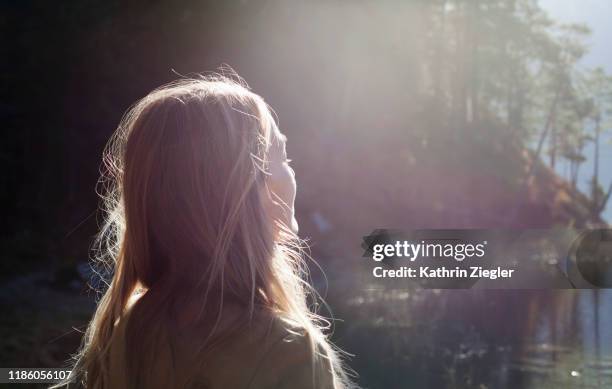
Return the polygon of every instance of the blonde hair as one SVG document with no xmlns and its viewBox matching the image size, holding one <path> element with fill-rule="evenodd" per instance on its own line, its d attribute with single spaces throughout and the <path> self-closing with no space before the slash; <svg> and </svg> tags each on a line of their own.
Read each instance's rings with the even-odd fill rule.
<svg viewBox="0 0 612 389">
<path fill-rule="evenodd" d="M 249 317 L 257 310 L 264 309 L 299 325 L 309 336 L 312 350 L 321 349 L 332 367 L 336 388 L 348 387 L 349 382 L 340 361 L 339 354 L 323 333 L 330 323 L 308 308 L 308 302 L 317 297 L 307 281 L 308 270 L 301 249 L 302 243 L 282 221 L 272 219 L 266 209 L 266 196 L 273 197 L 266 185 L 269 147 L 280 134 L 270 110 L 261 97 L 253 93 L 241 81 L 215 75 L 192 79 L 183 79 L 156 89 L 138 102 L 127 112 L 105 150 L 102 179 L 105 219 L 97 241 L 97 259 L 113 272 L 84 336 L 82 346 L 76 357 L 71 382 L 98 389 L 108 388 L 110 341 L 117 323 L 127 314 L 130 300 L 141 290 L 145 292 L 138 303 L 138 314 L 130 315 L 130 322 L 139 320 L 142 330 L 127 332 L 128 374 L 125 387 L 141 387 L 146 380 L 147 366 L 155 352 L 143 353 L 144 345 L 166 330 L 162 316 L 185 296 L 199 296 L 202 301 L 199 318 L 209 322 L 208 333 L 198 349 L 205 353 L 220 337 L 232 335 L 230 330 L 222 334 L 215 332 L 222 315 L 223 299 L 229 297 L 243 304 Z M 312 352 L 316 359 L 322 353 Z"/>
</svg>

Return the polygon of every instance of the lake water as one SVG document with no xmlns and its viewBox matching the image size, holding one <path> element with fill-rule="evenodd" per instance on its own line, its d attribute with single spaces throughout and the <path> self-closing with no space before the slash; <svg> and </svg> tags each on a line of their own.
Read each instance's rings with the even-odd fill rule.
<svg viewBox="0 0 612 389">
<path fill-rule="evenodd" d="M 346 295 L 344 300 L 335 297 L 333 301 L 334 313 L 344 321 L 336 324 L 336 338 L 342 347 L 355 354 L 350 365 L 360 374 L 359 383 L 367 388 L 534 388 L 612 388 L 612 290 L 479 290 L 396 290 L 382 291 L 363 288 Z"/>
</svg>

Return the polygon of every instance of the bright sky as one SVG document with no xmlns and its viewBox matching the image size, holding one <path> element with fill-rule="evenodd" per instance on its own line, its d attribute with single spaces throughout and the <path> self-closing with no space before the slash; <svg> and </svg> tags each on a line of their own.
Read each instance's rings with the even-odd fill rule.
<svg viewBox="0 0 612 389">
<path fill-rule="evenodd" d="M 565 22 L 576 22 L 588 24 L 592 31 L 592 35 L 589 42 L 591 50 L 583 60 L 584 64 L 590 67 L 599 66 L 603 67 L 612 73 L 612 50 L 610 50 L 610 41 L 612 38 L 612 1 L 608 0 L 540 0 L 540 5 L 552 15 L 556 19 Z"/>
</svg>

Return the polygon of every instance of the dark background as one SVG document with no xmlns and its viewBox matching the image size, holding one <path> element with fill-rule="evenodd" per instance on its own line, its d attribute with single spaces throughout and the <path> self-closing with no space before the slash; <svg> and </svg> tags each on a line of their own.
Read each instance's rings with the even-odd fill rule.
<svg viewBox="0 0 612 389">
<path fill-rule="evenodd" d="M 289 136 L 288 153 L 294 161 L 298 185 L 297 210 L 303 236 L 311 239 L 313 254 L 330 276 L 327 297 L 339 322 L 333 339 L 356 356 L 350 361 L 365 387 L 491 388 L 538 387 L 542 381 L 570 388 L 580 378 L 584 387 L 599 387 L 609 374 L 606 338 L 599 320 L 584 322 L 576 316 L 598 316 L 610 306 L 610 296 L 566 291 L 409 291 L 379 295 L 352 281 L 347 271 L 360 255 L 361 238 L 376 228 L 549 228 L 555 226 L 604 226 L 601 216 L 609 195 L 608 183 L 599 182 L 599 171 L 610 167 L 596 165 L 588 194 L 576 190 L 576 174 L 587 157 L 585 145 L 602 143 L 610 104 L 610 79 L 603 71 L 578 68 L 578 61 L 588 49 L 583 39 L 590 34 L 586 26 L 560 26 L 532 0 L 339 1 L 84 1 L 1 1 L 0 34 L 2 204 L 6 205 L 1 229 L 0 300 L 3 309 L 0 366 L 61 366 L 78 345 L 80 333 L 91 313 L 94 294 L 87 289 L 89 248 L 97 229 L 98 199 L 95 190 L 102 149 L 128 106 L 154 88 L 179 77 L 216 70 L 226 63 L 276 110 L 282 131 Z M 566 178 L 554 172 L 561 159 L 574 167 Z M 596 368 L 580 370 L 594 358 Z"/>
</svg>

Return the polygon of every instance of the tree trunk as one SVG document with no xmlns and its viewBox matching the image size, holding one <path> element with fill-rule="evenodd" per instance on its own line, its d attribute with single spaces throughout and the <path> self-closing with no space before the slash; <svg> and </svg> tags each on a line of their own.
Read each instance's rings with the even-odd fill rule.
<svg viewBox="0 0 612 389">
<path fill-rule="evenodd" d="M 599 114 L 595 117 L 595 127 L 594 150 L 594 166 L 592 184 L 592 199 L 596 206 L 599 207 L 599 184 L 598 180 L 599 170 L 599 157 L 600 135 L 600 126 L 601 118 Z"/>
</svg>

